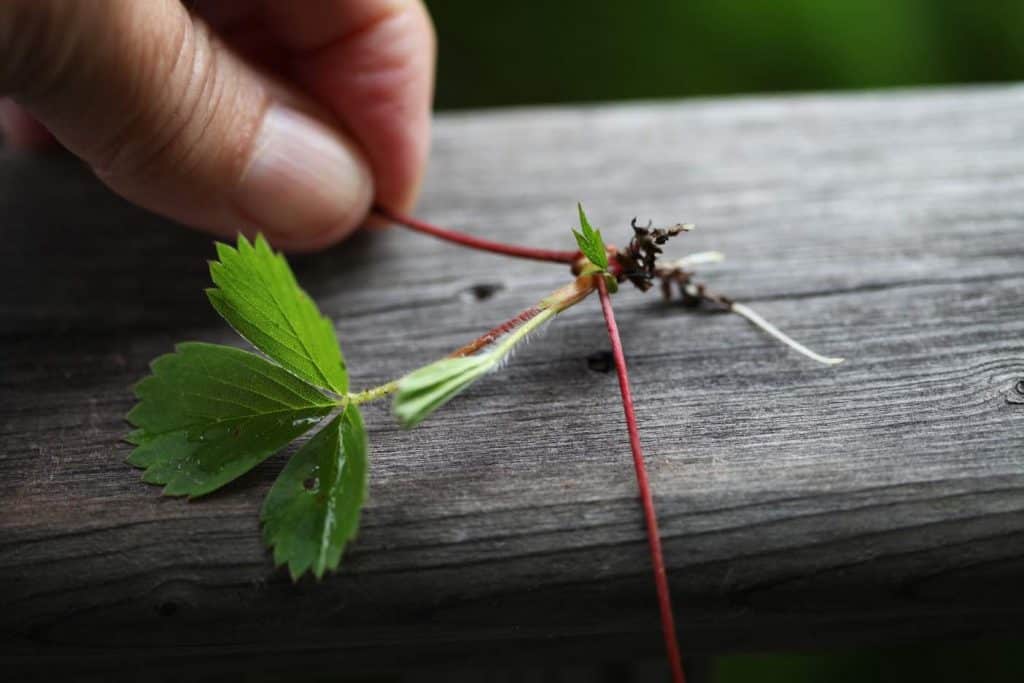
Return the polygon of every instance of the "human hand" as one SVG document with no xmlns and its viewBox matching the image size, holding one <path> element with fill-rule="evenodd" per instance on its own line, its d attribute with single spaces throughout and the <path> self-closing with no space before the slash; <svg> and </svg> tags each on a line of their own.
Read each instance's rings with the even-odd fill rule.
<svg viewBox="0 0 1024 683">
<path fill-rule="evenodd" d="M 51 135 L 86 162 L 105 183 L 129 200 L 185 223 L 224 236 L 262 231 L 279 248 L 310 251 L 340 240 L 362 223 L 373 201 L 397 210 L 408 208 L 416 196 L 428 150 L 435 50 L 433 28 L 421 0 L 195 0 L 186 6 L 177 0 L 3 0 L 0 4 L 0 94 L 8 96 L 0 108 L 0 123 L 10 146 L 35 147 Z"/>
</svg>

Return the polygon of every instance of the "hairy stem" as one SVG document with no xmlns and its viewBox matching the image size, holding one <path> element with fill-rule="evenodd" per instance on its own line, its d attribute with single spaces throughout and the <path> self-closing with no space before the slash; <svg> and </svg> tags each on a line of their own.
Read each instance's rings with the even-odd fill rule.
<svg viewBox="0 0 1024 683">
<path fill-rule="evenodd" d="M 523 311 L 448 355 L 451 358 L 467 356 L 501 339 L 502 343 L 500 348 L 495 350 L 497 354 L 507 353 L 528 334 L 559 313 L 581 301 L 594 291 L 597 278 L 590 276 L 580 276 L 570 283 L 556 290 L 535 305 Z M 380 399 L 397 391 L 399 380 L 395 380 L 360 392 L 347 394 L 342 400 L 358 405 Z"/>
<path fill-rule="evenodd" d="M 514 329 L 510 334 L 506 335 L 501 344 L 494 349 L 493 354 L 499 358 L 503 357 L 510 353 L 517 344 L 524 340 L 529 333 L 537 329 L 559 312 L 553 308 L 545 308 Z"/>
<path fill-rule="evenodd" d="M 378 216 L 412 230 L 427 234 L 468 248 L 520 258 L 543 261 L 572 264 L 579 256 L 579 251 L 549 250 L 508 244 L 485 239 L 433 225 L 424 221 L 392 211 L 376 204 L 372 210 Z"/>
<path fill-rule="evenodd" d="M 665 645 L 674 683 L 684 683 L 685 679 L 678 642 L 656 514 L 642 451 L 623 349 L 608 290 L 603 277 L 596 277 L 597 285 L 616 368 L 636 475 L 645 519 Z"/>
<path fill-rule="evenodd" d="M 581 301 L 595 290 L 594 278 L 590 276 L 580 276 L 570 283 L 556 290 L 536 304 L 526 309 L 451 353 L 448 357 L 460 357 L 470 355 L 491 344 L 504 335 L 546 310 L 553 309 L 554 313 L 559 313 Z"/>
<path fill-rule="evenodd" d="M 542 308 L 554 308 L 557 314 L 580 302 L 592 293 L 597 287 L 596 281 L 604 278 L 600 276 L 588 275 L 581 275 L 572 282 L 556 290 L 539 302 L 538 306 Z"/>
<path fill-rule="evenodd" d="M 522 311 L 515 316 L 496 326 L 484 334 L 452 352 L 448 357 L 460 357 L 470 355 L 492 343 L 518 326 L 539 314 L 542 310 L 537 304 Z"/>
<path fill-rule="evenodd" d="M 360 392 L 347 394 L 343 399 L 353 404 L 358 405 L 376 400 L 384 397 L 396 391 L 398 387 L 397 379 L 383 384 Z"/>
</svg>

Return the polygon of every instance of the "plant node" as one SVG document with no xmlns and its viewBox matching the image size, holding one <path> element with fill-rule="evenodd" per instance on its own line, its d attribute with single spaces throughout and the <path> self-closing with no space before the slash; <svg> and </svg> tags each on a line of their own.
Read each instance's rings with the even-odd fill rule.
<svg viewBox="0 0 1024 683">
<path fill-rule="evenodd" d="M 634 233 L 626 249 L 618 251 L 613 255 L 618 268 L 620 280 L 627 279 L 643 292 L 651 288 L 654 278 L 658 277 L 656 261 L 659 255 L 663 253 L 662 247 L 670 238 L 695 227 L 690 224 L 679 224 L 666 228 L 652 228 L 650 222 L 645 226 L 638 225 L 635 217 L 630 223 Z"/>
</svg>

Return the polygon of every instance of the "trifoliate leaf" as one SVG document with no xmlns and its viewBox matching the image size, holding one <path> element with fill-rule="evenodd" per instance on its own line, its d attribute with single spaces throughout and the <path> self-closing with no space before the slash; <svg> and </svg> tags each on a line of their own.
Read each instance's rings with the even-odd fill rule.
<svg viewBox="0 0 1024 683">
<path fill-rule="evenodd" d="M 140 401 L 126 417 L 137 428 L 127 439 L 137 446 L 127 461 L 146 470 L 143 480 L 165 485 L 164 494 L 200 496 L 211 492 L 243 474 L 313 426 L 335 407 L 335 403 L 311 386 L 263 358 L 235 348 L 202 343 L 178 344 L 175 353 L 159 357 L 151 364 L 152 374 L 134 387 Z"/>
<path fill-rule="evenodd" d="M 403 427 L 410 428 L 415 426 L 431 413 L 463 390 L 497 364 L 501 360 L 492 354 L 442 359 L 412 372 L 399 380 L 393 404 L 393 411 Z"/>
<path fill-rule="evenodd" d="M 582 232 L 572 231 L 581 252 L 596 266 L 603 271 L 607 269 L 609 264 L 607 249 L 599 230 L 593 229 L 588 220 L 581 204 L 578 205 L 579 218 Z"/>
<path fill-rule="evenodd" d="M 258 235 L 253 245 L 244 236 L 240 236 L 237 249 L 221 243 L 216 244 L 220 261 L 210 262 L 210 272 L 216 287 L 207 290 L 208 297 L 215 308 L 239 334 L 295 375 L 319 387 L 344 395 L 348 389 L 348 377 L 344 361 L 331 322 L 321 314 L 312 299 L 300 288 L 283 256 L 273 252 L 264 238 Z"/>
<path fill-rule="evenodd" d="M 309 569 L 319 579 L 326 570 L 336 570 L 346 543 L 354 537 L 358 527 L 360 510 L 365 496 L 367 473 L 367 439 L 361 416 L 355 405 L 349 405 L 345 411 L 334 419 L 293 455 L 279 476 L 264 502 L 261 515 L 265 543 L 273 547 L 275 565 L 287 564 L 294 581 Z"/>
</svg>

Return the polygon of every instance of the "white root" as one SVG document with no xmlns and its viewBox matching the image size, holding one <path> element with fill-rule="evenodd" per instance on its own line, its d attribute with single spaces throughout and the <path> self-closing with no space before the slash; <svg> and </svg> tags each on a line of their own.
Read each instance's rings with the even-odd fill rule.
<svg viewBox="0 0 1024 683">
<path fill-rule="evenodd" d="M 747 306 L 737 303 L 732 303 L 731 311 L 743 317 L 753 324 L 792 349 L 805 356 L 820 363 L 831 366 L 841 363 L 845 360 L 844 358 L 824 356 L 813 351 L 791 338 Z"/>
<path fill-rule="evenodd" d="M 666 264 L 667 268 L 671 270 L 681 270 L 685 271 L 690 270 L 696 266 L 722 262 L 726 258 L 722 252 L 714 251 L 705 251 L 687 255 L 675 261 Z"/>
</svg>

